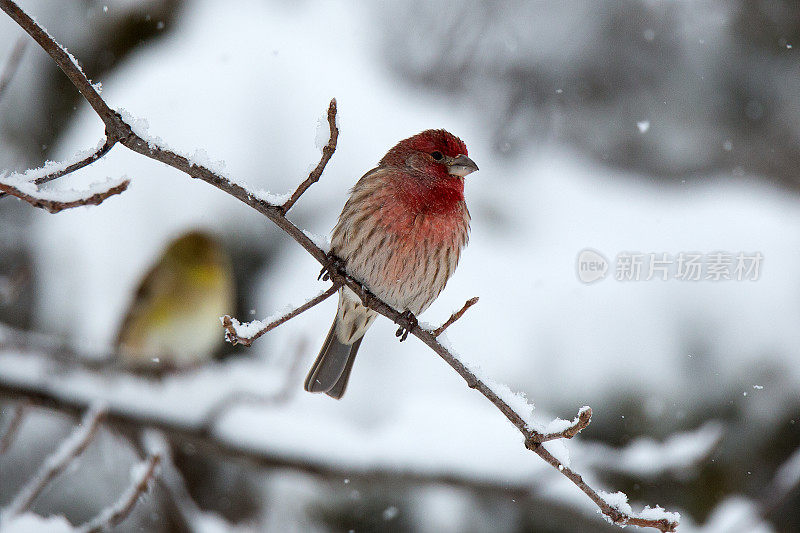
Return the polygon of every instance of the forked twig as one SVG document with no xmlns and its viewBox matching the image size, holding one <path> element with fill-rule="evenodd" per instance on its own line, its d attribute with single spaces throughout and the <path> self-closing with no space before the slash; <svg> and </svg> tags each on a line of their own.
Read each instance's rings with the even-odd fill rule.
<svg viewBox="0 0 800 533">
<path fill-rule="evenodd" d="M 223 325 L 226 330 L 226 340 L 234 345 L 241 344 L 247 346 L 251 346 L 252 342 L 268 332 L 322 302 L 335 293 L 340 288 L 336 283 L 327 290 L 291 311 L 265 324 L 261 321 L 255 321 L 247 323 L 241 323 L 236 319 L 228 315 L 224 315 L 221 319 Z M 243 331 L 247 331 L 255 327 L 260 327 L 254 334 L 242 334 Z"/>
<path fill-rule="evenodd" d="M 449 319 L 438 328 L 430 332 L 434 337 L 438 337 L 450 326 L 464 315 L 467 310 L 478 302 L 479 298 L 476 296 L 466 301 L 462 308 L 451 315 Z"/>
</svg>

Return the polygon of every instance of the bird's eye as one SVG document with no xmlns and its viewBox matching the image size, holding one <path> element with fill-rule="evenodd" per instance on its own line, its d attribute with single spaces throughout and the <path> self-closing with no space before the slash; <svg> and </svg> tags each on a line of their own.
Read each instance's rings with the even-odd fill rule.
<svg viewBox="0 0 800 533">
<path fill-rule="evenodd" d="M 438 151 L 435 151 L 431 153 L 432 158 L 438 161 L 443 159 L 443 155 L 442 153 Z"/>
</svg>

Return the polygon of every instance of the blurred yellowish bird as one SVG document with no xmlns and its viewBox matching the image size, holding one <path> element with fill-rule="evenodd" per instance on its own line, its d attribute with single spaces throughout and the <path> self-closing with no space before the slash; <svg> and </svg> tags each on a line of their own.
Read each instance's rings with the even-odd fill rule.
<svg viewBox="0 0 800 533">
<path fill-rule="evenodd" d="M 232 263 L 228 253 L 217 240 L 205 232 L 193 231 L 181 236 L 170 243 L 155 264 L 142 280 L 119 330 L 117 344 L 122 363 L 126 366 L 142 370 L 163 370 L 184 368 L 208 362 L 222 341 L 223 335 L 219 319 L 221 315 L 234 313 L 235 308 L 235 284 Z"/>
</svg>

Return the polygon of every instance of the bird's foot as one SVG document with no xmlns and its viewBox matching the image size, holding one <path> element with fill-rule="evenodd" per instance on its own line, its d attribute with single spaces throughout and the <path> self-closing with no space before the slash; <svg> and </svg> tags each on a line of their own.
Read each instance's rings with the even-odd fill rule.
<svg viewBox="0 0 800 533">
<path fill-rule="evenodd" d="M 396 322 L 400 326 L 396 333 L 396 337 L 399 337 L 400 342 L 403 342 L 408 336 L 410 330 L 418 326 L 418 321 L 414 314 L 407 310 L 402 313 Z"/>
<path fill-rule="evenodd" d="M 318 280 L 328 281 L 331 277 L 331 272 L 344 273 L 345 271 L 344 261 L 329 251 L 326 255 L 327 259 L 320 272 L 318 278 Z"/>
</svg>

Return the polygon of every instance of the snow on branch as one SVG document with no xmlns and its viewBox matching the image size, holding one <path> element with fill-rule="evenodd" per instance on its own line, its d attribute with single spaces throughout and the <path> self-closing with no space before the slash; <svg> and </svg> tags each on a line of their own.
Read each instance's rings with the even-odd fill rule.
<svg viewBox="0 0 800 533">
<path fill-rule="evenodd" d="M 158 454 L 150 456 L 144 461 L 134 466 L 131 471 L 132 483 L 113 505 L 103 510 L 93 519 L 75 530 L 80 533 L 100 533 L 107 531 L 123 522 L 131 512 L 140 498 L 148 489 L 156 474 L 156 470 L 161 460 Z"/>
<path fill-rule="evenodd" d="M 577 415 L 571 422 L 560 419 L 555 419 L 545 428 L 545 432 L 535 434 L 532 439 L 526 441 L 526 447 L 530 448 L 540 443 L 563 438 L 568 439 L 572 438 L 589 425 L 592 415 L 592 409 L 588 406 L 583 406 L 579 411 Z"/>
<path fill-rule="evenodd" d="M 38 42 L 40 46 L 49 54 L 93 108 L 105 125 L 107 137 L 146 157 L 162 162 L 191 176 L 200 179 L 238 199 L 264 215 L 291 237 L 325 268 L 329 277 L 336 286 L 347 286 L 361 299 L 364 305 L 388 318 L 405 329 L 405 334 L 413 334 L 436 353 L 462 377 L 470 388 L 477 390 L 495 406 L 521 433 L 528 448 L 570 480 L 594 502 L 602 513 L 616 524 L 656 528 L 665 532 L 676 530 L 678 523 L 677 515 L 647 517 L 634 514 L 626 508 L 612 506 L 584 481 L 581 476 L 560 462 L 544 445 L 543 434 L 531 428 L 527 421 L 502 397 L 486 382 L 480 379 L 437 339 L 433 332 L 419 326 L 415 317 L 397 311 L 374 295 L 358 281 L 349 276 L 338 261 L 323 250 L 299 228 L 286 218 L 286 213 L 310 186 L 319 179 L 335 148 L 339 129 L 335 126 L 336 104 L 333 99 L 329 107 L 330 140 L 317 167 L 284 204 L 273 203 L 229 178 L 168 149 L 156 140 L 138 135 L 119 113 L 109 107 L 82 71 L 73 57 L 11 0 L 0 0 L 0 7 Z M 236 331 L 231 317 L 230 326 Z"/>
<path fill-rule="evenodd" d="M 279 326 L 285 322 L 324 301 L 339 289 L 338 285 L 334 284 L 330 288 L 298 307 L 276 318 L 270 317 L 263 320 L 258 320 L 242 323 L 228 315 L 223 315 L 220 319 L 226 331 L 225 337 L 227 341 L 234 345 L 241 344 L 247 346 L 251 346 L 252 342 L 264 334 Z"/>
<path fill-rule="evenodd" d="M 35 207 L 44 209 L 51 213 L 56 213 L 66 209 L 89 205 L 98 205 L 110 197 L 121 193 L 126 190 L 130 182 L 128 179 L 109 180 L 104 183 L 95 184 L 83 191 L 41 191 L 35 183 L 22 179 L 18 176 L 14 175 L 0 179 L 0 191 L 20 199 Z"/>
<path fill-rule="evenodd" d="M 7 514 L 11 516 L 23 513 L 28 510 L 31 505 L 49 483 L 65 470 L 74 460 L 83 453 L 93 439 L 101 421 L 107 411 L 105 407 L 94 406 L 86 413 L 77 429 L 45 460 L 37 472 L 20 490 L 6 509 Z"/>
<path fill-rule="evenodd" d="M 108 139 L 102 139 L 94 149 L 79 152 L 69 159 L 62 162 L 47 161 L 42 167 L 28 170 L 18 175 L 11 175 L 2 179 L 14 182 L 29 182 L 38 185 L 51 181 L 89 165 L 104 156 L 113 146 L 115 142 Z M 0 198 L 9 193 L 0 193 Z"/>
</svg>

